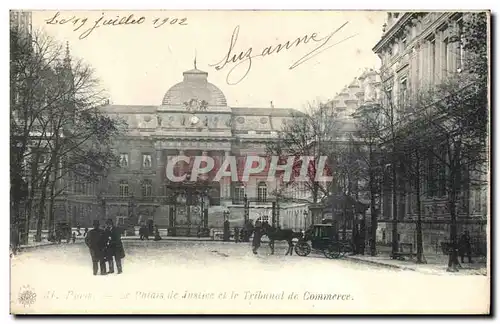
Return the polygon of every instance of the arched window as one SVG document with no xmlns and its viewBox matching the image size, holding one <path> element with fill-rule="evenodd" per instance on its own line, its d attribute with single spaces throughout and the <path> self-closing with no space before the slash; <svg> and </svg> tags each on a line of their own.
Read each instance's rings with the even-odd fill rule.
<svg viewBox="0 0 500 324">
<path fill-rule="evenodd" d="M 151 180 L 147 179 L 143 181 L 142 186 L 142 193 L 143 197 L 151 197 L 152 195 L 152 184 Z"/>
<path fill-rule="evenodd" d="M 120 196 L 125 197 L 125 196 L 129 196 L 129 186 L 127 181 L 125 180 L 121 180 L 119 185 L 120 195 Z"/>
<path fill-rule="evenodd" d="M 234 187 L 234 193 L 233 198 L 236 203 L 242 203 L 244 202 L 245 192 L 245 188 L 242 183 L 236 183 Z"/>
<path fill-rule="evenodd" d="M 265 182 L 261 182 L 258 184 L 257 193 L 257 197 L 259 202 L 266 202 L 267 200 L 267 186 Z"/>
</svg>

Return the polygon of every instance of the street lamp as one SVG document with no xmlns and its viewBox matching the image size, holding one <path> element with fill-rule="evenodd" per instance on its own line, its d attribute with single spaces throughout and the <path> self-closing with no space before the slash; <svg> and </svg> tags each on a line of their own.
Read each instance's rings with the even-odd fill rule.
<svg viewBox="0 0 500 324">
<path fill-rule="evenodd" d="M 304 227 L 307 227 L 307 219 L 309 215 L 309 214 L 307 210 L 305 210 L 303 211 L 304 221 Z"/>
</svg>

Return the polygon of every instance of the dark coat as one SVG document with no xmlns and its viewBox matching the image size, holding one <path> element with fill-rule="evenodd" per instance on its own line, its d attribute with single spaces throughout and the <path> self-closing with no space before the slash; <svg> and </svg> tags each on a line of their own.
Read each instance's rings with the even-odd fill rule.
<svg viewBox="0 0 500 324">
<path fill-rule="evenodd" d="M 104 258 L 104 252 L 106 244 L 106 238 L 104 234 L 104 230 L 100 229 L 91 229 L 87 234 L 85 238 L 85 243 L 89 248 L 92 260 L 93 261 L 99 261 Z"/>
<path fill-rule="evenodd" d="M 256 247 L 256 248 L 260 247 L 261 243 L 261 239 L 263 235 L 263 230 L 260 226 L 256 226 L 254 229 L 254 233 L 252 242 L 252 246 Z"/>
<path fill-rule="evenodd" d="M 114 256 L 117 258 L 121 259 L 125 257 L 125 253 L 121 239 L 121 231 L 118 227 L 113 227 L 113 228 L 105 230 L 105 237 L 107 242 L 106 255 L 108 257 Z"/>
<path fill-rule="evenodd" d="M 470 236 L 467 234 L 462 234 L 459 240 L 459 248 L 462 249 L 470 249 L 471 247 Z"/>
</svg>

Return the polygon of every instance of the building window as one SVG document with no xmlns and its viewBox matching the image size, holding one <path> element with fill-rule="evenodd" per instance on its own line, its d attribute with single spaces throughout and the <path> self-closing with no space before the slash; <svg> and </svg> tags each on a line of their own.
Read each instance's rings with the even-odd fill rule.
<svg viewBox="0 0 500 324">
<path fill-rule="evenodd" d="M 127 181 L 125 180 L 121 180 L 119 185 L 120 195 L 120 196 L 124 197 L 129 196 L 129 185 Z"/>
<path fill-rule="evenodd" d="M 128 217 L 125 216 L 117 216 L 116 219 L 116 226 L 119 227 L 124 227 L 125 223 L 125 219 Z"/>
<path fill-rule="evenodd" d="M 427 195 L 428 197 L 432 197 L 436 196 L 437 192 L 436 175 L 436 170 L 435 159 L 431 155 L 428 160 L 426 176 L 427 176 L 426 183 L 426 189 Z"/>
<path fill-rule="evenodd" d="M 264 215 L 260 216 L 258 219 L 257 217 L 257 221 L 259 221 L 263 223 L 265 222 L 269 223 L 269 216 L 267 215 Z"/>
<path fill-rule="evenodd" d="M 234 189 L 234 195 L 233 197 L 235 202 L 239 203 L 243 203 L 245 195 L 245 189 L 242 183 L 236 183 Z"/>
<path fill-rule="evenodd" d="M 43 153 L 41 155 L 40 153 L 39 160 L 39 165 L 45 165 L 48 161 L 48 159 L 47 154 Z"/>
<path fill-rule="evenodd" d="M 151 168 L 152 164 L 151 159 L 151 154 L 144 154 L 143 153 L 142 158 L 143 163 L 142 161 L 143 168 L 147 169 Z"/>
<path fill-rule="evenodd" d="M 259 203 L 260 202 L 266 202 L 267 200 L 267 187 L 266 183 L 262 182 L 261 181 L 258 185 L 258 190 L 257 195 Z"/>
<path fill-rule="evenodd" d="M 408 88 L 407 79 L 406 77 L 402 79 L 400 85 L 400 109 L 403 111 L 408 111 L 407 102 L 408 92 Z"/>
<path fill-rule="evenodd" d="M 129 163 L 129 157 L 127 153 L 121 153 L 120 156 L 120 166 L 123 167 L 128 167 Z"/>
<path fill-rule="evenodd" d="M 438 192 L 437 191 L 438 197 L 442 197 L 446 195 L 447 191 L 446 190 L 446 168 L 444 164 L 442 163 L 439 164 L 438 173 L 438 184 L 437 188 Z"/>
<path fill-rule="evenodd" d="M 151 180 L 147 179 L 143 181 L 142 186 L 142 193 L 143 197 L 151 197 L 152 195 L 152 184 Z"/>
<path fill-rule="evenodd" d="M 405 37 L 403 38 L 401 44 L 402 42 L 402 50 L 405 50 L 407 46 L 407 38 Z"/>
<path fill-rule="evenodd" d="M 476 189 L 474 192 L 474 211 L 477 212 L 481 212 L 482 208 L 482 196 L 481 198 L 482 193 L 480 189 Z"/>
</svg>

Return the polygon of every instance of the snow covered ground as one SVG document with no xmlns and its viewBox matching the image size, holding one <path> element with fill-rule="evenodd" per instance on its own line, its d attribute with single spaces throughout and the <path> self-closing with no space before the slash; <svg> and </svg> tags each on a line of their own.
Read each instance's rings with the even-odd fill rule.
<svg viewBox="0 0 500 324">
<path fill-rule="evenodd" d="M 159 241 L 124 241 L 125 246 L 124 273 L 119 275 L 93 276 L 89 251 L 83 244 L 66 244 L 42 247 L 24 252 L 11 258 L 11 311 L 15 313 L 217 313 L 411 313 L 419 312 L 438 313 L 458 312 L 463 313 L 486 312 L 489 298 L 489 279 L 485 276 L 438 276 L 376 267 L 347 260 L 328 260 L 321 254 L 312 254 L 307 257 L 285 256 L 286 245 L 276 245 L 276 255 L 269 255 L 270 250 L 266 245 L 262 246 L 257 256 L 252 254 L 249 243 Z M 28 290 L 37 293 L 32 303 L 23 303 L 19 297 Z"/>
</svg>

